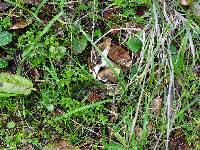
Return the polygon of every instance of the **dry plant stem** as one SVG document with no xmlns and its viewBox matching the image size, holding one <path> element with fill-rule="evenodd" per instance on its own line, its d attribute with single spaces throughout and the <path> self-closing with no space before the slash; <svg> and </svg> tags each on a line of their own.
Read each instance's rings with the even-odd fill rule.
<svg viewBox="0 0 200 150">
<path fill-rule="evenodd" d="M 154 150 L 156 150 L 159 144 L 160 140 L 162 136 L 162 133 L 160 133 L 160 134 L 155 146 L 154 145 Z"/>
<path fill-rule="evenodd" d="M 78 1 L 68 1 L 70 2 L 65 2 L 64 5 L 68 5 L 74 3 L 78 3 Z M 54 2 L 49 2 L 46 4 L 53 5 L 58 4 Z"/>
<path fill-rule="evenodd" d="M 167 48 L 169 64 L 170 80 L 168 89 L 167 102 L 167 135 L 166 146 L 166 150 L 169 148 L 169 138 L 171 130 L 170 123 L 171 125 L 171 120 L 173 116 L 172 111 L 172 110 L 173 92 L 174 94 L 173 90 L 174 84 L 174 71 L 173 66 L 171 53 L 169 47 L 171 43 L 170 40 L 171 36 L 170 36 L 170 32 L 168 32 L 169 35 L 164 35 L 166 36 L 162 38 L 164 39 L 162 45 L 164 49 L 164 44 L 166 40 L 166 43 L 168 39 L 168 48 Z M 165 16 L 166 22 L 170 23 L 168 18 L 167 15 Z M 167 10 L 166 9 L 165 4 L 164 7 L 165 9 L 162 10 Z M 164 12 L 164 14 L 168 14 L 165 11 Z M 172 24 L 170 29 L 172 30 Z"/>
<path fill-rule="evenodd" d="M 156 2 L 157 1 L 153 0 L 153 9 L 154 17 L 155 25 L 155 29 L 157 33 L 160 33 L 158 21 L 158 15 L 156 9 L 157 11 L 156 6 Z"/>
<path fill-rule="evenodd" d="M 144 89 L 146 81 L 146 75 L 149 70 L 149 66 L 151 63 L 151 59 L 152 61 L 151 57 L 154 57 L 150 54 L 153 53 L 150 51 L 153 51 L 153 43 L 149 45 L 148 55 L 147 59 L 148 61 L 143 72 L 140 76 L 141 76 L 141 81 L 140 79 L 141 83 L 143 81 L 142 87 L 141 88 L 141 92 L 137 106 L 136 111 L 132 124 L 131 130 L 129 136 L 129 140 L 133 139 L 132 138 L 132 136 L 135 126 L 137 120 L 140 107 L 144 92 Z M 131 142 L 130 140 L 129 142 Z"/>
<path fill-rule="evenodd" d="M 88 17 L 89 14 L 93 14 L 95 12 L 90 12 L 92 13 L 87 13 L 87 14 L 79 18 L 77 18 L 77 19 L 74 23 L 75 25 L 80 21 L 85 18 Z"/>
<path fill-rule="evenodd" d="M 143 29 L 139 28 L 120 28 L 116 29 L 111 29 L 107 32 L 104 34 L 93 43 L 96 44 L 104 37 L 111 32 L 116 31 L 126 30 L 124 31 L 128 30 L 135 31 L 140 31 Z"/>
<path fill-rule="evenodd" d="M 166 149 L 168 149 L 169 145 L 169 138 L 171 130 L 171 125 L 170 127 L 171 121 L 172 118 L 173 120 L 172 103 L 174 97 L 173 93 L 175 92 L 173 92 L 174 88 L 173 89 L 174 85 L 174 70 L 173 66 L 171 53 L 169 47 L 171 43 L 172 42 L 168 42 L 168 49 L 167 49 L 169 61 L 169 65 L 170 79 L 168 90 L 167 101 L 167 120 L 168 118 L 167 125 L 167 134 Z"/>
<path fill-rule="evenodd" d="M 170 23 L 170 20 L 168 16 L 167 17 L 166 6 L 166 2 L 167 1 L 163 0 L 163 14 L 167 22 Z"/>
<path fill-rule="evenodd" d="M 189 34 L 189 44 L 193 58 L 193 64 L 195 67 L 196 69 L 195 58 L 195 49 L 194 44 L 192 38 L 191 32 L 187 33 Z"/>
<path fill-rule="evenodd" d="M 0 13 L 0 17 L 3 16 L 16 17 L 20 17 L 20 16 L 8 13 Z"/>
<path fill-rule="evenodd" d="M 93 44 L 94 42 L 94 32 L 95 28 L 94 30 L 95 26 L 95 21 L 94 16 L 93 14 L 92 22 L 93 26 L 92 24 L 92 37 L 91 38 Z M 96 57 L 96 55 L 95 50 L 93 45 L 92 44 L 91 57 L 90 59 L 92 60 L 90 60 L 93 64 L 93 60 L 95 60 L 97 59 L 92 57 Z M 93 10 L 95 13 L 95 0 L 93 2 Z"/>
<path fill-rule="evenodd" d="M 135 126 L 137 119 L 140 107 L 141 103 L 143 97 L 144 89 L 145 80 L 144 80 L 141 93 L 139 99 L 137 106 L 136 112 L 133 120 L 131 130 L 129 136 L 129 141 L 131 144 L 132 135 L 135 128 Z"/>
<path fill-rule="evenodd" d="M 171 36 L 171 32 L 172 32 L 174 28 L 173 24 L 171 24 L 170 20 L 174 20 L 173 15 L 171 15 L 167 12 L 167 9 L 172 9 L 169 7 L 170 8 L 166 7 L 166 3 L 165 0 L 164 0 L 162 5 L 163 9 L 163 16 L 164 14 L 166 24 L 169 24 L 170 26 L 170 30 L 166 32 L 167 31 L 163 31 L 162 35 L 160 37 L 161 43 L 163 54 L 165 54 L 165 43 L 167 43 L 167 52 L 168 60 L 164 55 L 162 56 L 166 58 L 165 59 L 166 65 L 168 65 L 170 76 L 170 80 L 168 88 L 167 102 L 166 107 L 167 105 L 167 130 L 166 145 L 165 143 L 166 148 L 164 149 L 168 150 L 169 146 L 169 138 L 171 130 L 171 120 L 173 116 L 172 111 L 172 104 L 173 98 L 174 76 L 174 71 L 173 66 L 171 53 L 169 47 L 170 46 L 172 37 Z M 169 17 L 168 15 L 170 15 L 170 18 Z M 169 5 L 169 2 L 168 4 Z"/>
</svg>

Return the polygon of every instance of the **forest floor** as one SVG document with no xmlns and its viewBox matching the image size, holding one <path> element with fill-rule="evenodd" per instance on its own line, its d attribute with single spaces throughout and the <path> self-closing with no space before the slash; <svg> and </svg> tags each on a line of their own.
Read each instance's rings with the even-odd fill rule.
<svg viewBox="0 0 200 150">
<path fill-rule="evenodd" d="M 199 102 L 200 96 L 200 1 L 176 0 L 167 1 L 161 0 L 115 0 L 111 1 L 99 0 L 85 0 L 79 1 L 57 0 L 5 0 L 0 2 L 0 149 L 19 149 L 23 150 L 44 149 L 61 150 L 67 149 L 72 150 L 107 149 L 111 150 L 158 149 L 186 150 L 193 149 L 200 149 L 200 140 L 199 136 L 200 120 Z"/>
</svg>

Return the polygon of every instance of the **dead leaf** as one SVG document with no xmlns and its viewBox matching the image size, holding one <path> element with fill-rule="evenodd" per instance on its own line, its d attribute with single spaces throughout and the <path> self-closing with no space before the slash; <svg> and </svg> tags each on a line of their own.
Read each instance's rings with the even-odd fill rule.
<svg viewBox="0 0 200 150">
<path fill-rule="evenodd" d="M 41 76 L 37 68 L 32 68 L 32 70 L 31 68 L 29 72 L 28 72 L 30 75 L 32 77 L 36 79 L 37 79 Z"/>
<path fill-rule="evenodd" d="M 108 81 L 116 83 L 117 81 L 117 77 L 115 77 L 114 73 L 111 68 L 107 68 L 101 71 L 97 74 L 98 79 L 104 82 L 107 82 Z M 116 72 L 119 76 L 120 71 L 121 70 L 117 68 L 113 68 Z"/>
<path fill-rule="evenodd" d="M 110 110 L 109 119 L 111 123 L 114 123 L 117 119 L 118 115 L 117 114 L 117 108 L 115 104 L 114 103 L 110 103 L 109 105 L 108 103 L 108 109 Z"/>
<path fill-rule="evenodd" d="M 179 0 L 180 4 L 180 5 L 185 6 L 189 6 L 190 1 L 188 0 Z"/>
<path fill-rule="evenodd" d="M 113 45 L 110 49 L 109 54 L 108 52 L 108 56 L 110 59 L 118 64 L 122 65 L 123 66 L 130 67 L 132 63 L 131 58 L 128 51 L 123 48 L 119 45 Z"/>
<path fill-rule="evenodd" d="M 91 102 L 95 102 L 104 98 L 105 97 L 105 93 L 106 91 L 102 89 L 96 89 L 92 91 L 91 92 L 88 97 L 88 102 L 93 103 Z"/>
<path fill-rule="evenodd" d="M 91 140 L 90 142 L 88 139 L 86 141 L 82 142 L 79 146 L 80 149 L 83 150 L 91 150 L 93 146 L 95 143 L 96 142 Z"/>
<path fill-rule="evenodd" d="M 119 13 L 119 9 L 117 8 L 109 8 L 111 9 L 107 9 L 103 11 L 103 18 L 107 20 L 111 19 L 115 16 L 113 15 Z"/>
<path fill-rule="evenodd" d="M 159 96 L 155 98 L 152 103 L 150 109 L 151 112 L 154 112 L 159 113 L 162 105 L 162 98 Z"/>
<path fill-rule="evenodd" d="M 24 21 L 19 21 L 21 22 L 18 22 L 11 27 L 9 28 L 14 30 L 18 29 L 22 29 L 28 26 L 28 23 Z"/>
<path fill-rule="evenodd" d="M 200 78 L 200 67 L 196 69 L 195 68 L 195 72 L 198 78 L 199 76 Z"/>
<path fill-rule="evenodd" d="M 79 148 L 71 145 L 72 144 L 68 144 L 70 143 L 64 140 L 61 140 L 52 144 L 49 144 L 45 146 L 44 150 L 79 150 Z"/>
<path fill-rule="evenodd" d="M 7 3 L 0 2 L 0 11 L 3 11 L 10 7 L 11 5 Z"/>
<path fill-rule="evenodd" d="M 137 6 L 136 9 L 136 15 L 139 16 L 143 16 L 145 13 L 147 9 L 147 7 L 143 6 Z"/>
<path fill-rule="evenodd" d="M 172 150 L 189 150 L 189 146 L 186 142 L 183 131 L 180 127 L 179 129 L 176 129 L 175 134 L 173 132 L 171 133 L 172 135 L 171 134 L 172 138 L 171 136 L 170 146 Z"/>
<path fill-rule="evenodd" d="M 110 49 L 112 39 L 108 37 L 106 37 L 104 38 L 102 43 L 98 44 L 99 49 L 102 51 L 106 49 L 106 48 Z"/>
</svg>

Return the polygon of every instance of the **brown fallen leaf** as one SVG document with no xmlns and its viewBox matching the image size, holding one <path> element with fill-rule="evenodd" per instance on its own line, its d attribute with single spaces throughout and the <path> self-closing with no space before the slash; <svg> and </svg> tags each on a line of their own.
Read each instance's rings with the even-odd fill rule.
<svg viewBox="0 0 200 150">
<path fill-rule="evenodd" d="M 105 92 L 107 92 L 103 89 L 96 89 L 92 91 L 91 92 L 88 97 L 88 102 L 93 103 L 91 102 L 95 102 L 104 98 L 105 96 Z"/>
<path fill-rule="evenodd" d="M 70 143 L 64 140 L 61 140 L 52 144 L 49 144 L 44 147 L 44 150 L 79 150 L 79 148 L 71 145 L 72 144 L 68 144 Z"/>
<path fill-rule="evenodd" d="M 109 103 L 111 104 L 107 104 L 109 105 L 107 106 L 110 111 L 109 115 L 108 113 L 109 119 L 109 120 L 112 124 L 113 123 L 117 120 L 118 115 L 117 112 L 117 108 L 115 104 L 113 103 Z"/>
<path fill-rule="evenodd" d="M 18 29 L 22 29 L 28 26 L 28 23 L 24 21 L 19 21 L 21 22 L 18 22 L 11 27 L 9 28 L 14 30 Z"/>
<path fill-rule="evenodd" d="M 183 131 L 180 127 L 179 129 L 177 129 L 176 128 L 175 133 L 176 134 L 172 133 L 171 134 L 170 146 L 172 150 L 189 150 L 189 146 L 186 142 Z"/>
<path fill-rule="evenodd" d="M 195 69 L 195 74 L 196 72 L 197 77 L 200 77 L 200 68 L 196 68 L 198 69 Z"/>
<path fill-rule="evenodd" d="M 107 48 L 110 49 L 112 39 L 108 37 L 104 37 L 106 38 L 103 38 L 103 42 L 99 44 L 98 43 L 98 48 L 102 51 Z"/>
<path fill-rule="evenodd" d="M 139 16 L 143 16 L 147 10 L 147 7 L 143 6 L 137 6 L 136 9 L 136 15 Z"/>
<path fill-rule="evenodd" d="M 122 65 L 123 66 L 130 67 L 132 63 L 131 58 L 128 51 L 123 48 L 119 45 L 113 45 L 110 49 L 109 54 L 108 52 L 108 56 L 110 59 L 118 64 Z"/>
<path fill-rule="evenodd" d="M 107 82 L 108 81 L 116 83 L 117 81 L 117 77 L 115 77 L 114 73 L 111 68 L 107 68 L 101 71 L 97 74 L 98 79 L 104 82 Z M 119 76 L 120 71 L 121 70 L 117 68 L 113 68 L 116 72 Z"/>
<path fill-rule="evenodd" d="M 37 79 L 41 76 L 37 68 L 31 68 L 29 72 L 28 72 L 31 77 Z"/>
<path fill-rule="evenodd" d="M 115 14 L 119 13 L 119 9 L 117 8 L 109 8 L 111 9 L 107 9 L 103 11 L 103 18 L 107 20 L 112 19 L 114 15 Z"/>
</svg>

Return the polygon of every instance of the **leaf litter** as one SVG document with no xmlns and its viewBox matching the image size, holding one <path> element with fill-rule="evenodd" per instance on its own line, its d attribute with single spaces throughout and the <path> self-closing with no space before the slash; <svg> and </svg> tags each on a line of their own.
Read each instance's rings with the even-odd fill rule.
<svg viewBox="0 0 200 150">
<path fill-rule="evenodd" d="M 9 28 L 12 30 L 22 29 L 28 26 L 28 23 L 25 21 L 20 21 L 16 23 Z"/>
<path fill-rule="evenodd" d="M 101 60 L 98 62 L 93 59 L 91 61 L 92 64 L 88 66 L 94 66 L 93 68 L 89 67 L 92 72 L 93 76 L 101 81 L 106 82 L 111 82 L 115 83 L 118 81 L 116 76 L 115 73 L 118 75 L 120 74 L 120 70 L 121 70 L 120 66 L 124 66 L 128 68 L 131 66 L 132 62 L 129 52 L 123 48 L 118 44 L 116 43 L 112 44 L 112 39 L 108 37 L 104 38 L 102 43 L 98 44 L 99 49 L 102 51 L 102 56 L 98 55 L 98 53 L 95 53 L 95 56 L 91 57 L 94 58 L 100 57 L 101 58 L 95 60 Z M 106 59 L 108 59 L 112 64 L 111 63 L 112 67 L 111 69 Z"/>
</svg>

